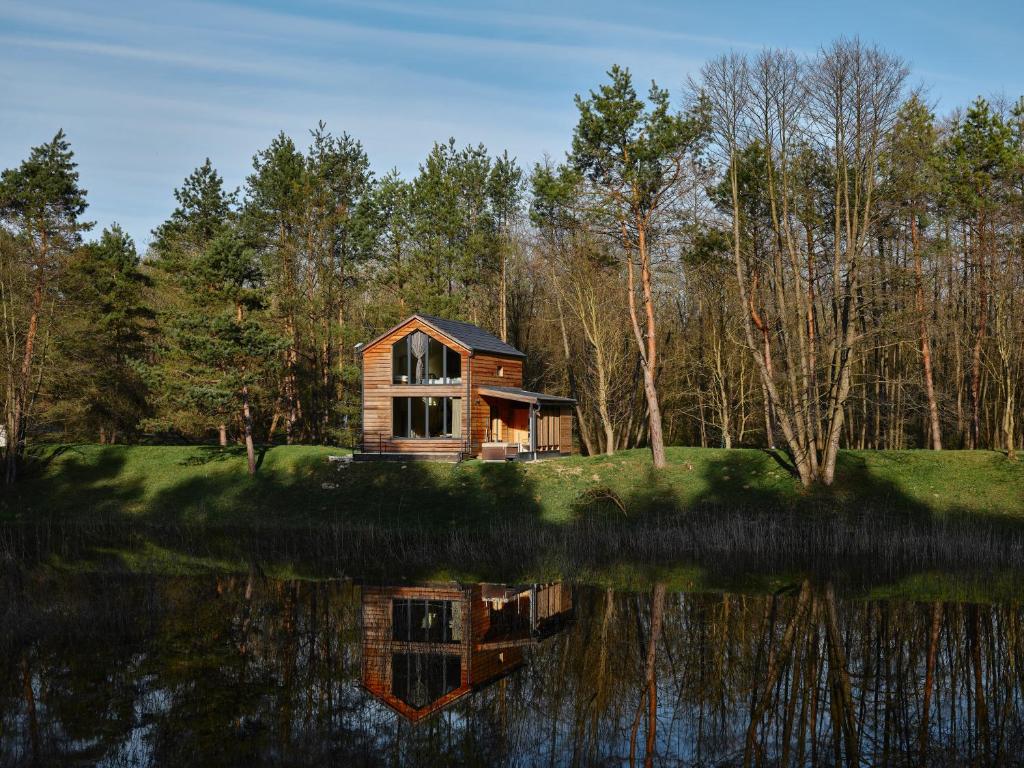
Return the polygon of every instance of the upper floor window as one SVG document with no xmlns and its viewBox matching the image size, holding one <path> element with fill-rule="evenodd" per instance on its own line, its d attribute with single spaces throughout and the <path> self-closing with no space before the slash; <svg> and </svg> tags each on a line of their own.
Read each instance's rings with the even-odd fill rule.
<svg viewBox="0 0 1024 768">
<path fill-rule="evenodd" d="M 397 384 L 461 384 L 461 356 L 459 352 L 448 347 L 418 329 L 392 345 L 392 360 L 393 382 Z"/>
</svg>

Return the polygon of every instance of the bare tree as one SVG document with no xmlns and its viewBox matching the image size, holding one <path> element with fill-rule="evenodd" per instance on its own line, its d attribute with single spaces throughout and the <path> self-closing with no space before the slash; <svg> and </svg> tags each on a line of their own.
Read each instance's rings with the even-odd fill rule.
<svg viewBox="0 0 1024 768">
<path fill-rule="evenodd" d="M 858 290 L 872 232 L 879 158 L 887 144 L 901 100 L 906 69 L 899 59 L 857 41 L 840 40 L 807 62 L 785 51 L 765 51 L 751 62 L 736 53 L 706 64 L 699 87 L 710 103 L 713 127 L 721 153 L 728 162 L 734 259 L 741 301 L 746 313 L 744 332 L 788 450 L 803 484 L 832 484 L 850 388 L 854 349 L 858 339 Z M 758 259 L 742 229 L 749 188 L 741 190 L 741 174 L 755 174 L 770 226 L 771 244 L 765 257 Z M 813 219 L 801 214 L 809 202 L 831 213 L 831 230 L 816 231 Z M 807 166 L 817 161 L 827 167 L 829 186 L 820 190 Z"/>
</svg>

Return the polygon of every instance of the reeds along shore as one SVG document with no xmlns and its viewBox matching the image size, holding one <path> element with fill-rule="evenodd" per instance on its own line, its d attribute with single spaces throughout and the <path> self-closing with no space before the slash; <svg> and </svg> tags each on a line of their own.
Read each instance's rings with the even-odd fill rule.
<svg viewBox="0 0 1024 768">
<path fill-rule="evenodd" d="M 222 526 L 158 525 L 109 519 L 0 525 L 0 560 L 13 569 L 57 562 L 72 569 L 154 572 L 172 574 L 252 570 L 283 575 L 412 579 L 441 575 L 502 581 L 555 577 L 586 580 L 631 579 L 649 580 L 664 572 L 685 572 L 708 586 L 737 583 L 748 577 L 801 574 L 863 586 L 882 585 L 926 572 L 944 572 L 952 579 L 1016 574 L 1024 561 L 1024 527 L 1003 519 L 972 516 L 912 520 L 880 510 L 846 514 L 829 510 L 776 512 L 707 506 L 685 512 L 657 513 L 640 520 L 623 519 L 616 511 L 601 510 L 566 525 L 545 525 L 511 515 L 471 530 L 381 523 L 275 526 Z"/>
</svg>

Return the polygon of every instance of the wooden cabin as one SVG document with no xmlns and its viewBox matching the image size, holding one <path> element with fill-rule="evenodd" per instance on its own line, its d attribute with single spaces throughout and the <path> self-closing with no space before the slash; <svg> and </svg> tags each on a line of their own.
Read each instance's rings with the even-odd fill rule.
<svg viewBox="0 0 1024 768">
<path fill-rule="evenodd" d="M 524 354 L 483 329 L 471 324 L 417 313 L 358 349 L 362 364 L 362 434 L 356 458 L 413 458 L 459 460 L 468 456 L 494 460 L 533 459 L 572 453 L 572 399 L 522 389 Z"/>
<path fill-rule="evenodd" d="M 572 597 L 570 587 L 558 583 L 515 587 L 481 584 L 466 587 L 455 585 L 362 588 L 362 657 L 361 680 L 364 689 L 414 724 L 513 672 L 523 663 L 523 648 L 547 638 L 561 630 L 572 615 Z"/>
</svg>

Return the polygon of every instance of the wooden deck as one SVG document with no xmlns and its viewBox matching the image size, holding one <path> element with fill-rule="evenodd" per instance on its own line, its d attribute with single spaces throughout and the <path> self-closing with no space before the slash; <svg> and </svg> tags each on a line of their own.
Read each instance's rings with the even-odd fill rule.
<svg viewBox="0 0 1024 768">
<path fill-rule="evenodd" d="M 377 461 L 393 462 L 426 461 L 449 463 L 457 463 L 468 457 L 462 452 L 427 453 L 423 452 L 355 452 L 352 457 L 354 461 L 362 462 Z"/>
</svg>

